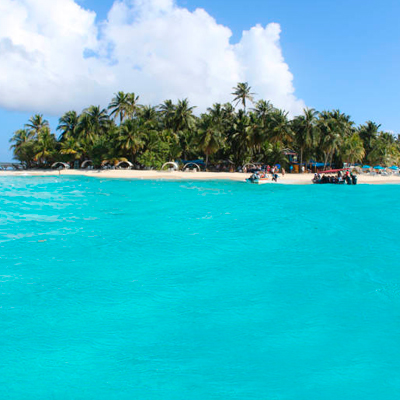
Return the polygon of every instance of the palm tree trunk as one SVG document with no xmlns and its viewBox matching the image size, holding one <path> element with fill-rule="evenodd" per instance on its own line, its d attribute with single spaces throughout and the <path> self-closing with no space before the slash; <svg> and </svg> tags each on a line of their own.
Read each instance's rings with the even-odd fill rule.
<svg viewBox="0 0 400 400">
<path fill-rule="evenodd" d="M 333 159 L 334 151 L 335 150 L 333 150 L 330 155 L 330 167 L 332 168 Z"/>
<path fill-rule="evenodd" d="M 328 158 L 329 153 L 328 152 L 324 152 L 324 171 L 326 168 L 326 166 Z"/>
<path fill-rule="evenodd" d="M 301 146 L 300 153 L 300 169 L 302 168 L 303 158 L 303 149 Z"/>
</svg>

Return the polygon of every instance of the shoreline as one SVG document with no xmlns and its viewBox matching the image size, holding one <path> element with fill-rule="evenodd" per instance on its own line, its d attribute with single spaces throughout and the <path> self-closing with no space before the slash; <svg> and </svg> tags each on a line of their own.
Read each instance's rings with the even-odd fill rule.
<svg viewBox="0 0 400 400">
<path fill-rule="evenodd" d="M 9 176 L 81 176 L 101 178 L 126 179 L 161 180 L 197 180 L 201 181 L 212 180 L 225 180 L 243 182 L 250 176 L 250 173 L 226 172 L 191 172 L 173 171 L 135 170 L 40 170 L 25 170 L 21 171 L 0 171 L 0 177 Z M 358 176 L 358 184 L 400 184 L 400 175 L 395 175 L 385 176 L 377 175 L 373 176 L 362 174 Z M 303 174 L 285 174 L 285 176 L 279 173 L 278 184 L 290 184 L 299 185 L 312 184 L 313 173 L 305 173 Z M 270 181 L 267 183 L 275 184 L 275 182 Z"/>
</svg>

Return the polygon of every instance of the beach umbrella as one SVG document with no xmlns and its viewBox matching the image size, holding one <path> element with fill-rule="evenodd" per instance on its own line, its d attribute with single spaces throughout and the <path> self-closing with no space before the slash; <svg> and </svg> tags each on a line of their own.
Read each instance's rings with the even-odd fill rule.
<svg viewBox="0 0 400 400">
<path fill-rule="evenodd" d="M 386 169 L 384 167 L 377 165 L 379 166 L 375 166 L 374 169 L 381 170 Z"/>
<path fill-rule="evenodd" d="M 372 167 L 368 165 L 364 165 L 363 167 L 362 165 L 362 169 L 369 169 Z"/>
<path fill-rule="evenodd" d="M 388 169 L 394 170 L 398 170 L 399 168 L 396 166 L 392 166 Z"/>
</svg>

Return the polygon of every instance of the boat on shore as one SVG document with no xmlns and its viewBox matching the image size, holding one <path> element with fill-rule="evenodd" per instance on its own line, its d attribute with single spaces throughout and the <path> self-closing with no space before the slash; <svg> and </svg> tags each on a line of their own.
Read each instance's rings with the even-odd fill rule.
<svg viewBox="0 0 400 400">
<path fill-rule="evenodd" d="M 254 184 L 264 184 L 270 182 L 277 182 L 278 176 L 276 173 L 271 173 L 273 174 L 269 175 L 266 173 L 254 172 L 250 177 L 246 179 L 246 182 Z"/>
<path fill-rule="evenodd" d="M 334 170 L 329 170 L 320 172 L 315 174 L 312 180 L 313 184 L 344 184 L 346 183 L 350 185 L 357 185 L 357 176 L 352 173 L 350 173 L 349 169 L 336 169 Z M 326 174 L 337 174 L 335 175 L 324 175 Z"/>
<path fill-rule="evenodd" d="M 250 178 L 246 179 L 246 182 L 254 184 L 260 184 L 258 185 L 267 183 L 272 180 L 267 177 L 265 178 L 252 179 Z"/>
</svg>

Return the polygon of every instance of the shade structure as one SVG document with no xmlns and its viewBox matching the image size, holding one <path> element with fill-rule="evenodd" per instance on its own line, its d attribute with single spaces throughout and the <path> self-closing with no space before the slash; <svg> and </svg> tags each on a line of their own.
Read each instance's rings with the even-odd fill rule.
<svg viewBox="0 0 400 400">
<path fill-rule="evenodd" d="M 69 169 L 70 167 L 67 163 L 61 162 L 56 162 L 50 166 L 52 167 L 50 168 L 62 168 Z"/>
<path fill-rule="evenodd" d="M 362 169 L 369 169 L 372 167 L 368 165 L 364 165 L 363 167 L 362 165 Z"/>
<path fill-rule="evenodd" d="M 169 169 L 174 169 L 172 170 L 178 171 L 179 169 L 179 167 L 177 163 L 173 162 L 167 162 L 162 165 L 161 170 L 163 170 L 165 166 L 169 167 Z"/>
<path fill-rule="evenodd" d="M 374 166 L 374 169 L 381 170 L 386 169 L 384 167 L 377 165 L 379 166 Z"/>
<path fill-rule="evenodd" d="M 388 169 L 394 170 L 398 170 L 399 168 L 396 166 L 392 166 Z"/>
<path fill-rule="evenodd" d="M 129 166 L 127 167 L 132 167 L 133 165 L 130 161 L 124 160 L 119 162 L 115 165 L 117 168 L 123 166 L 121 165 L 126 164 Z"/>
<path fill-rule="evenodd" d="M 320 174 L 329 173 L 335 173 L 341 171 L 348 171 L 349 169 L 350 168 L 345 168 L 343 169 L 333 169 L 324 171 L 320 171 Z"/>
</svg>

